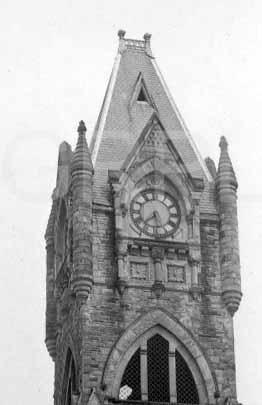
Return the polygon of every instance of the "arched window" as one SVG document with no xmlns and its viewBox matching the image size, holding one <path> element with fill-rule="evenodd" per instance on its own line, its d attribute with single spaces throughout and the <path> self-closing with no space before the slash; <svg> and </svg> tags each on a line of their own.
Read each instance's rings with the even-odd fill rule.
<svg viewBox="0 0 262 405">
<path fill-rule="evenodd" d="M 68 351 L 66 359 L 62 391 L 62 405 L 74 405 L 73 398 L 77 393 L 76 380 L 76 372 L 75 365 L 71 350 L 69 348 Z"/>
<path fill-rule="evenodd" d="M 140 345 L 130 359 L 126 367 L 120 384 L 119 397 L 120 400 L 138 400 L 157 402 L 172 402 L 182 404 L 199 404 L 199 397 L 196 383 L 188 364 L 172 339 L 157 333 L 152 336 L 140 340 Z"/>
</svg>

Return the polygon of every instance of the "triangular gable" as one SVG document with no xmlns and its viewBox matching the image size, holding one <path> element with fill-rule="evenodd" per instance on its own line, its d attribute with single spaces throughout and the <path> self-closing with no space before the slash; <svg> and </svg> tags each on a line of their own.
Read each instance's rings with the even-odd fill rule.
<svg viewBox="0 0 262 405">
<path fill-rule="evenodd" d="M 158 155 L 158 156 L 163 155 L 167 161 L 175 162 L 183 175 L 192 186 L 193 188 L 198 187 L 202 188 L 203 184 L 201 179 L 197 178 L 193 179 L 184 162 L 172 141 L 165 130 L 163 125 L 160 120 L 158 114 L 154 112 L 142 132 L 123 164 L 121 168 L 120 172 L 127 172 L 142 163 L 146 160 Z"/>
<path fill-rule="evenodd" d="M 141 72 L 140 72 L 136 81 L 132 95 L 130 101 L 130 108 L 131 106 L 131 109 L 135 102 L 136 103 L 146 103 L 152 107 L 153 109 L 157 111 L 157 109 L 152 96 L 149 91 L 146 85 L 145 80 Z"/>
</svg>

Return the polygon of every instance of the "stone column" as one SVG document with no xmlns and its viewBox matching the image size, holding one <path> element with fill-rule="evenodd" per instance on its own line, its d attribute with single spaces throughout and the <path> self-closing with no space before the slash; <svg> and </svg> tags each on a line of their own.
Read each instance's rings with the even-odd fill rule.
<svg viewBox="0 0 262 405">
<path fill-rule="evenodd" d="M 154 264 L 154 268 L 155 272 L 154 271 L 155 278 L 154 285 L 153 283 L 152 289 L 157 298 L 160 298 L 165 289 L 164 282 L 163 265 L 164 253 L 164 249 L 160 247 L 153 247 L 152 250 L 152 256 Z"/>
</svg>

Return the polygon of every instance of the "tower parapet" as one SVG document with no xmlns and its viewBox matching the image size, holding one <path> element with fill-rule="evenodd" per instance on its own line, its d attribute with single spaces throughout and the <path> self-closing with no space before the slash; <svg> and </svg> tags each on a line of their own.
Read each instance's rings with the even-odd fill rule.
<svg viewBox="0 0 262 405">
<path fill-rule="evenodd" d="M 225 136 L 221 137 L 219 146 L 221 150 L 216 180 L 216 190 L 218 199 L 218 203 L 220 222 L 220 264 L 222 279 L 222 296 L 229 313 L 233 316 L 239 306 L 242 295 L 241 291 L 240 268 L 239 253 L 238 230 L 237 207 L 237 191 L 238 185 L 230 157 L 228 153 L 228 144 Z"/>
</svg>

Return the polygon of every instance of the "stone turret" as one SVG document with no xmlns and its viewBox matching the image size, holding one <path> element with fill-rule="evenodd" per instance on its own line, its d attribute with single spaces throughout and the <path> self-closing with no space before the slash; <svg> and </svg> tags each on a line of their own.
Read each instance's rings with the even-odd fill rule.
<svg viewBox="0 0 262 405">
<path fill-rule="evenodd" d="M 241 291 L 240 268 L 239 254 L 238 231 L 237 208 L 237 190 L 238 184 L 228 152 L 228 144 L 225 137 L 221 137 L 220 143 L 219 145 L 221 150 L 216 180 L 216 189 L 218 200 L 218 204 L 220 220 L 220 264 L 222 279 L 222 296 L 225 304 L 230 314 L 233 316 L 240 304 L 242 294 Z"/>
<path fill-rule="evenodd" d="M 55 298 L 54 294 L 55 284 L 55 260 L 54 237 L 54 226 L 56 214 L 56 208 L 57 203 L 55 199 L 53 199 L 52 206 L 47 226 L 45 235 L 46 245 L 46 264 L 47 268 L 46 279 L 46 337 L 45 342 L 49 353 L 52 359 L 55 360 L 56 354 L 56 326 L 57 315 Z"/>
<path fill-rule="evenodd" d="M 87 298 L 92 288 L 93 282 L 92 255 L 92 193 L 93 167 L 89 150 L 86 139 L 86 128 L 84 122 L 80 121 L 78 129 L 78 139 L 77 144 L 72 161 L 71 169 L 72 183 L 72 191 L 73 205 L 72 209 L 73 217 L 73 261 L 74 265 L 72 283 L 74 292 L 76 293 L 77 298 Z"/>
</svg>

